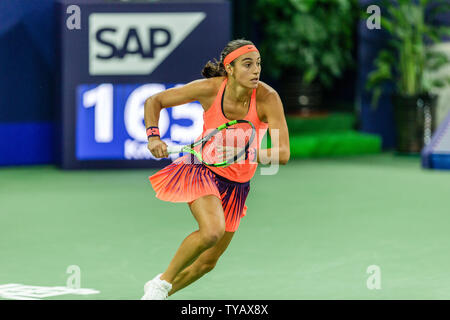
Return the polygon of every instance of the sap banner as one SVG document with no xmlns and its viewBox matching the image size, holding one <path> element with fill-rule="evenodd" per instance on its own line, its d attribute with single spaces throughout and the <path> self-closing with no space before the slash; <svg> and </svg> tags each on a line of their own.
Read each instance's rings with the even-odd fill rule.
<svg viewBox="0 0 450 320">
<path fill-rule="evenodd" d="M 158 92 L 201 78 L 201 70 L 207 61 L 219 57 L 221 51 L 230 38 L 230 4 L 226 1 L 210 1 L 138 3 L 93 0 L 89 1 L 58 0 L 57 5 L 59 70 L 58 79 L 59 131 L 57 144 L 60 148 L 58 163 L 65 169 L 159 167 L 166 165 L 180 155 L 171 155 L 171 159 L 155 159 L 148 150 L 143 116 L 145 99 Z M 162 140 L 169 144 L 185 144 L 191 142 L 201 133 L 203 109 L 197 101 L 180 106 L 162 109 L 159 125 Z"/>
</svg>

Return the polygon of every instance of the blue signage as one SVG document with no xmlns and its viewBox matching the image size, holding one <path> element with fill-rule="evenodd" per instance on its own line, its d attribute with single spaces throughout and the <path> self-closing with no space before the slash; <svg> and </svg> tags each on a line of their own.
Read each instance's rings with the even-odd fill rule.
<svg viewBox="0 0 450 320">
<path fill-rule="evenodd" d="M 107 83 L 96 85 L 79 85 L 77 92 L 76 144 L 76 160 L 142 160 L 149 159 L 158 160 L 147 150 L 147 139 L 144 120 L 144 102 L 150 96 L 156 93 L 183 84 L 116 84 Z M 192 142 L 202 133 L 203 119 L 203 108 L 197 101 L 182 105 L 163 109 L 160 114 L 159 127 L 162 140 L 169 145 L 184 145 Z M 171 154 L 172 159 L 179 156 Z"/>
<path fill-rule="evenodd" d="M 154 2 L 116 3 L 99 0 L 57 0 L 58 33 L 57 42 L 59 57 L 59 76 L 58 83 L 60 131 L 58 135 L 60 150 L 58 162 L 62 168 L 72 169 L 95 168 L 107 168 L 160 167 L 169 163 L 173 159 L 154 159 L 147 147 L 147 141 L 143 117 L 144 111 L 143 104 L 146 99 L 157 92 L 201 78 L 201 70 L 208 61 L 219 58 L 221 52 L 230 39 L 230 5 L 228 1 Z M 161 110 L 159 127 L 163 140 L 168 144 L 187 144 L 201 134 L 203 109 L 197 101 L 184 105 Z M 75 17 L 79 13 L 79 24 Z"/>
</svg>

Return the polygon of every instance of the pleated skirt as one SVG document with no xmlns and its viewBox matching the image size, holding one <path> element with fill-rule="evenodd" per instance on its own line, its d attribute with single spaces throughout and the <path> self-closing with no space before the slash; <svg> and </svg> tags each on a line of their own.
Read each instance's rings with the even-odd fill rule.
<svg viewBox="0 0 450 320">
<path fill-rule="evenodd" d="M 156 197 L 161 200 L 171 202 L 185 202 L 189 204 L 203 196 L 212 194 L 218 197 L 221 201 L 226 223 L 225 231 L 230 232 L 236 231 L 239 225 L 241 218 L 246 215 L 247 207 L 245 203 L 247 197 L 250 189 L 250 181 L 242 183 L 229 180 L 213 172 L 206 166 L 201 163 L 196 163 L 192 160 L 192 156 L 189 154 L 175 160 L 170 164 L 149 177 L 152 187 L 156 193 Z"/>
</svg>

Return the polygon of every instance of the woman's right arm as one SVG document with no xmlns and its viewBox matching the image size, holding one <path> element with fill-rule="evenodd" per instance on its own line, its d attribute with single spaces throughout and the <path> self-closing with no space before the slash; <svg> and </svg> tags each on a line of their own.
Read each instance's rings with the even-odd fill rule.
<svg viewBox="0 0 450 320">
<path fill-rule="evenodd" d="M 214 83 L 209 79 L 202 79 L 193 81 L 183 86 L 169 89 L 154 95 L 146 99 L 144 106 L 144 115 L 145 127 L 158 126 L 161 109 L 171 107 L 184 104 L 195 101 L 199 101 L 200 103 L 214 94 Z M 153 136 L 148 139 L 148 148 L 153 155 L 158 158 L 168 157 L 167 148 L 167 144 L 162 141 L 159 136 Z"/>
</svg>

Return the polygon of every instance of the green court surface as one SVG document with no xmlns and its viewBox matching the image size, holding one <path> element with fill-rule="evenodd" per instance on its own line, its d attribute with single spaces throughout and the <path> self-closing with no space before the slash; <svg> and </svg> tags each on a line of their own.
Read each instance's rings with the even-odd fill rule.
<svg viewBox="0 0 450 320">
<path fill-rule="evenodd" d="M 419 158 L 383 154 L 330 159 L 292 160 L 274 175 L 262 175 L 259 167 L 251 183 L 251 190 L 247 200 L 248 211 L 227 250 L 219 261 L 215 269 L 193 284 L 178 292 L 168 299 L 287 299 L 450 299 L 450 206 L 449 202 L 450 172 L 422 170 Z M 97 289 L 101 293 L 83 296 L 71 294 L 44 299 L 141 299 L 144 283 L 166 268 L 182 240 L 198 227 L 186 204 L 173 204 L 156 199 L 147 177 L 157 170 L 136 170 L 62 171 L 52 166 L 0 168 L 0 284 L 20 284 L 34 286 L 65 286 L 70 275 L 66 271 L 72 264 L 80 268 L 81 288 Z M 367 289 L 368 266 L 378 266 L 380 289 Z"/>
</svg>

